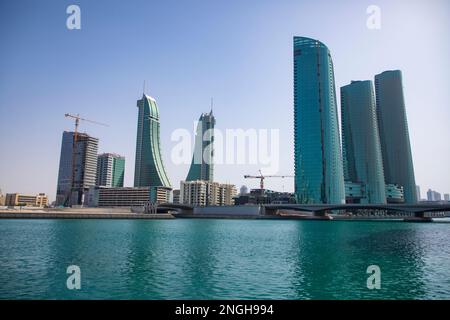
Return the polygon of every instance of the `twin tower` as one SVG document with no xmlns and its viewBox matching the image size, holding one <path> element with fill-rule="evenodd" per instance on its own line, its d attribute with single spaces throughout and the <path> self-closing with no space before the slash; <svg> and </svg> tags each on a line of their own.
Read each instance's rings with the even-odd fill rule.
<svg viewBox="0 0 450 320">
<path fill-rule="evenodd" d="M 138 113 L 138 117 L 135 166 L 134 187 L 141 187 L 154 186 L 170 187 L 170 182 L 163 163 L 160 142 L 160 130 L 159 111 L 155 99 L 145 94 L 137 101 Z M 212 112 L 202 114 L 199 120 L 196 134 L 194 151 L 192 161 L 186 181 L 201 180 L 213 181 L 213 131 L 215 123 L 215 119 Z"/>
<path fill-rule="evenodd" d="M 387 71 L 375 76 L 375 92 L 371 81 L 354 81 L 341 88 L 342 153 L 340 141 L 333 63 L 329 50 L 323 43 L 313 39 L 302 37 L 294 37 L 294 112 L 295 168 L 295 192 L 300 203 L 343 203 L 347 202 L 368 203 L 380 203 L 393 202 L 401 196 L 405 203 L 417 203 L 414 173 L 402 85 L 402 76 L 400 71 Z"/>
</svg>

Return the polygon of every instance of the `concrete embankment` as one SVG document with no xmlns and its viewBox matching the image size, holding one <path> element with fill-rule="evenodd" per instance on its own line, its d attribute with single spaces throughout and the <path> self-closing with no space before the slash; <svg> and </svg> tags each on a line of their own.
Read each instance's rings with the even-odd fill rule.
<svg viewBox="0 0 450 320">
<path fill-rule="evenodd" d="M 330 220 L 333 218 L 328 215 L 315 216 L 310 213 L 290 210 L 279 210 L 268 214 L 264 209 L 264 207 L 257 205 L 245 205 L 243 206 L 219 206 L 199 207 L 195 207 L 192 212 L 181 212 L 173 214 L 177 218 L 187 218 L 220 219 L 282 219 L 289 220 L 287 219 L 296 220 Z"/>
<path fill-rule="evenodd" d="M 53 208 L 55 209 L 13 210 L 0 210 L 0 219 L 174 219 L 173 215 L 168 213 L 156 214 L 148 214 L 132 213 L 128 208 L 103 208 L 101 209 L 97 208 L 93 209 L 89 208 L 63 208 L 65 209 Z"/>
</svg>

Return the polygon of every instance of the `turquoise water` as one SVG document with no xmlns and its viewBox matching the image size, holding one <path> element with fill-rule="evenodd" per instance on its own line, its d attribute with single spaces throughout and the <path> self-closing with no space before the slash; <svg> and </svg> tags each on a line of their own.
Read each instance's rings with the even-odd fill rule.
<svg viewBox="0 0 450 320">
<path fill-rule="evenodd" d="M 450 299 L 450 223 L 412 223 L 390 222 L 231 220 L 197 219 L 153 220 L 0 220 L 0 298 L 27 299 L 266 299 Z M 81 290 L 69 290 L 66 286 L 66 270 L 69 265 L 78 265 L 81 270 Z M 369 290 L 366 285 L 368 265 L 378 265 L 381 270 L 381 290 Z"/>
</svg>

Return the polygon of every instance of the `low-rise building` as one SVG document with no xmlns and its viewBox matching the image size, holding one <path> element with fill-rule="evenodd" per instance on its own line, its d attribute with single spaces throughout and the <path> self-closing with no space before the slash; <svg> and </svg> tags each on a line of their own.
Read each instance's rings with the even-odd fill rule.
<svg viewBox="0 0 450 320">
<path fill-rule="evenodd" d="M 344 183 L 345 189 L 346 203 L 361 203 L 361 200 L 365 198 L 366 196 L 365 188 L 365 184 L 356 182 L 346 181 Z"/>
<path fill-rule="evenodd" d="M 5 204 L 5 198 L 2 192 L 1 193 L 1 188 L 0 190 L 0 206 L 4 206 Z"/>
<path fill-rule="evenodd" d="M 157 187 L 122 187 L 118 188 L 96 187 L 91 187 L 88 193 L 86 205 L 90 207 L 124 207 L 143 206 L 149 202 L 161 204 L 162 203 L 169 203 L 171 200 L 171 188 L 159 186 Z"/>
<path fill-rule="evenodd" d="M 355 203 L 353 204 L 362 203 L 367 203 L 367 190 L 365 184 L 357 182 L 345 181 L 345 187 L 346 203 Z M 404 203 L 404 192 L 403 187 L 395 184 L 386 184 L 385 187 L 386 203 Z"/>
<path fill-rule="evenodd" d="M 209 206 L 234 205 L 234 198 L 237 193 L 235 185 L 229 184 L 222 184 L 217 182 L 213 182 L 205 180 L 196 180 L 192 181 L 180 181 L 180 197 L 179 203 L 197 206 Z"/>
<path fill-rule="evenodd" d="M 403 186 L 401 186 L 394 184 L 386 184 L 385 191 L 386 189 L 386 197 L 387 203 L 404 203 L 405 199 L 404 198 L 404 190 Z"/>
<path fill-rule="evenodd" d="M 44 194 L 46 193 L 40 193 L 37 195 L 30 195 L 15 193 L 8 193 L 7 195 L 6 193 L 5 204 L 7 206 L 21 206 L 40 207 L 44 207 L 48 206 L 48 197 Z"/>
</svg>

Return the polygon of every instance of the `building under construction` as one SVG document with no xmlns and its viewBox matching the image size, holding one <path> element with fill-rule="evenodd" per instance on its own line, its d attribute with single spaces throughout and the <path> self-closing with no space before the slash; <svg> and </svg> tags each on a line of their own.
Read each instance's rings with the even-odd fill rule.
<svg viewBox="0 0 450 320">
<path fill-rule="evenodd" d="M 241 193 L 234 198 L 234 205 L 248 205 L 271 204 L 295 204 L 296 202 L 295 194 L 288 192 L 279 192 L 271 190 L 265 189 L 253 189 L 246 193 Z"/>
<path fill-rule="evenodd" d="M 82 205 L 85 195 L 91 186 L 95 186 L 97 165 L 98 138 L 92 137 L 85 133 L 78 133 L 75 142 L 75 132 L 64 131 L 62 139 L 57 189 L 56 202 L 56 206 L 65 206 Z"/>
</svg>

